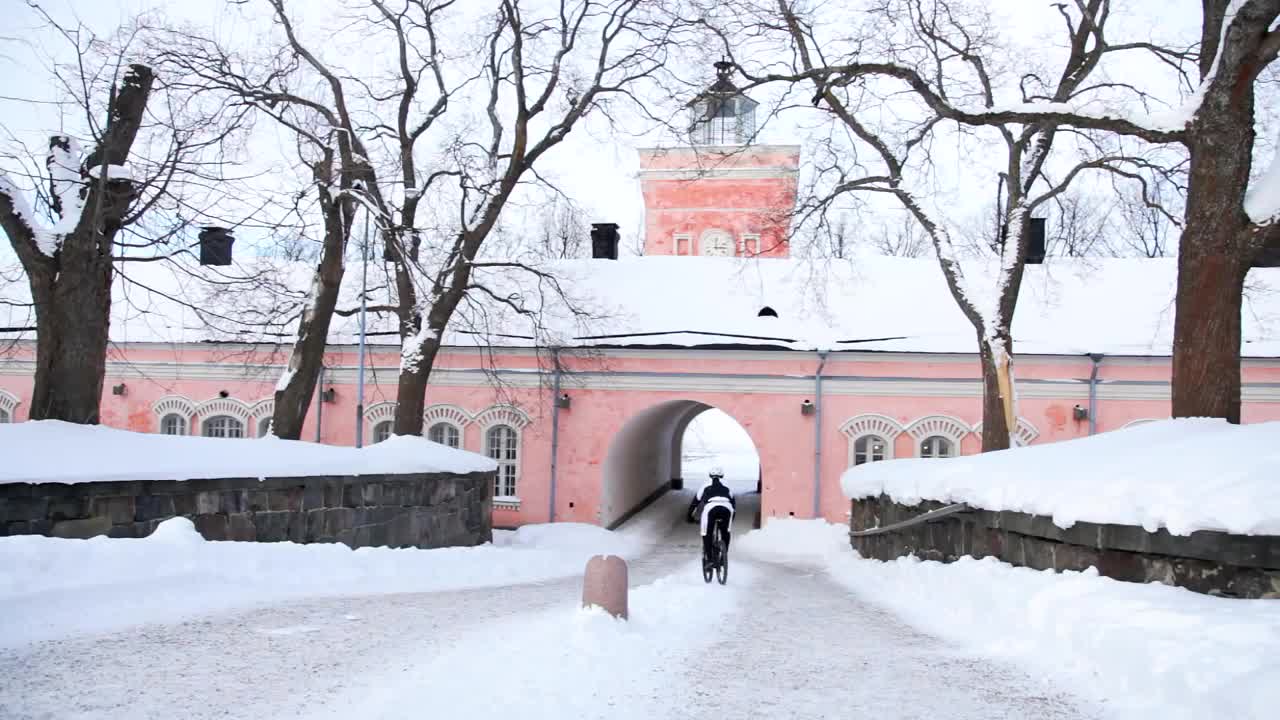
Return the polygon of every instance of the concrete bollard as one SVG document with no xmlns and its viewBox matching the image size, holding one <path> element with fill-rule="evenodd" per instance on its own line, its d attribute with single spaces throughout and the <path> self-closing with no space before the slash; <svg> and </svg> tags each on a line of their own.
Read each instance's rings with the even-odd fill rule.
<svg viewBox="0 0 1280 720">
<path fill-rule="evenodd" d="M 628 569 L 625 561 L 621 557 L 610 555 L 606 556 L 596 555 L 588 561 L 584 575 L 582 607 L 599 606 L 613 616 L 624 619 L 628 619 Z"/>
</svg>

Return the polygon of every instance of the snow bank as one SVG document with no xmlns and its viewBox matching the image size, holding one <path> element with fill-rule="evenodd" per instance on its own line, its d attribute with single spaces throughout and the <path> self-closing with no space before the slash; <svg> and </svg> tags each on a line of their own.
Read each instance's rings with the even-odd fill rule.
<svg viewBox="0 0 1280 720">
<path fill-rule="evenodd" d="M 768 559 L 805 560 L 823 565 L 832 578 L 858 596 L 887 609 L 919 629 L 982 654 L 1014 662 L 1041 675 L 1055 679 L 1083 697 L 1098 699 L 1110 718 L 1271 718 L 1280 704 L 1280 664 L 1274 655 L 1280 646 L 1280 601 L 1219 599 L 1159 584 L 1139 585 L 1099 577 L 1095 571 L 1055 573 L 1013 567 L 990 558 L 945 564 L 905 558 L 889 563 L 862 559 L 848 547 L 847 528 L 818 521 L 776 520 L 734 543 L 740 552 Z"/>
<path fill-rule="evenodd" d="M 494 544 L 505 547 L 538 549 L 582 553 L 584 561 L 594 554 L 610 554 L 629 558 L 638 554 L 648 545 L 639 538 L 610 531 L 598 526 L 581 523 L 528 524 L 514 531 L 495 536 Z"/>
<path fill-rule="evenodd" d="M 518 584 L 580 574 L 591 555 L 603 553 L 634 555 L 643 545 L 599 529 L 588 534 L 579 526 L 539 528 L 535 526 L 519 531 L 520 541 L 503 546 L 425 550 L 378 548 L 351 549 L 340 544 L 205 542 L 188 519 L 178 517 L 163 523 L 146 539 L 110 539 L 72 540 L 30 536 L 0 537 L 0 643 L 0 647 L 81 634 L 103 632 L 141 624 L 172 622 L 195 616 L 262 605 L 294 598 L 410 592 L 428 592 Z"/>
<path fill-rule="evenodd" d="M 1055 524 L 1066 529 L 1078 521 L 1138 525 L 1151 532 L 1163 527 L 1173 534 L 1186 535 L 1197 530 L 1217 530 L 1240 534 L 1280 535 L 1280 494 L 1275 487 L 1280 474 L 1280 421 L 1239 426 L 1213 419 L 1183 419 L 1151 423 L 1081 439 L 945 460 L 911 459 L 866 464 L 849 469 L 841 477 L 845 495 L 853 499 L 887 494 L 896 502 L 912 505 L 924 499 L 968 503 L 986 510 L 1004 510 L 1051 516 Z"/>
<path fill-rule="evenodd" d="M 37 421 L 0 425 L 0 482 L 48 482 L 71 483 L 118 480 L 143 480 L 324 475 L 361 475 L 387 473 L 471 472 L 494 471 L 497 463 L 481 455 L 444 446 L 418 437 L 397 436 L 363 449 L 322 445 L 270 437 L 259 439 L 236 439 L 157 435 L 53 421 Z"/>
</svg>

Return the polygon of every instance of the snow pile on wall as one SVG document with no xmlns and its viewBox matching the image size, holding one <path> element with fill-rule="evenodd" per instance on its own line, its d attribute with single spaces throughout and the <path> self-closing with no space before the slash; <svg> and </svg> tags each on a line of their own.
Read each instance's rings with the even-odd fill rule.
<svg viewBox="0 0 1280 720">
<path fill-rule="evenodd" d="M 233 477 L 291 477 L 311 475 L 358 475 L 400 473 L 453 473 L 492 472 L 497 463 L 482 455 L 452 448 L 417 437 L 394 436 L 381 443 L 360 449 L 277 439 L 238 439 L 159 435 L 53 421 L 39 421 L 0 425 L 0 483 L 25 482 L 49 482 L 70 483 L 119 480 L 174 480 Z"/>
<path fill-rule="evenodd" d="M 1215 530 L 1239 534 L 1280 535 L 1280 492 L 1276 491 L 1280 470 L 1280 421 L 1237 426 L 1213 419 L 1180 419 L 1147 424 L 1080 439 L 944 460 L 908 459 L 865 464 L 849 469 L 841 476 L 844 494 L 853 499 L 887 494 L 897 503 L 912 505 L 924 499 L 946 502 L 963 502 L 990 511 L 1014 511 L 1052 517 L 1055 524 L 1066 529 L 1078 521 L 1140 526 L 1152 532 L 1162 527 L 1179 536 L 1198 530 Z"/>
<path fill-rule="evenodd" d="M 1280 601 L 1219 599 L 1159 584 L 1139 585 L 1099 577 L 1095 571 L 1055 573 L 1013 567 L 990 558 L 945 564 L 904 558 L 888 563 L 862 559 L 848 547 L 847 528 L 818 521 L 779 519 L 733 543 L 741 553 L 771 559 L 807 560 L 824 566 L 831 577 L 861 599 L 887 609 L 919 629 L 982 654 L 1016 663 L 1040 675 L 1058 680 L 1082 697 L 1097 699 L 1109 718 L 1269 718 L 1280 704 L 1280 664 L 1275 661 L 1275 649 L 1280 647 Z"/>
<path fill-rule="evenodd" d="M 642 546 L 599 529 L 585 534 L 578 528 L 526 528 L 519 541 L 506 547 L 491 545 L 430 550 L 373 548 L 352 549 L 340 544 L 205 542 L 187 518 L 172 518 L 145 539 L 110 539 L 72 540 L 31 536 L 0 537 L 0 643 L 0 647 L 143 624 L 170 622 L 194 616 L 256 606 L 294 598 L 406 592 L 427 592 L 520 584 L 580 574 L 593 554 L 630 552 Z"/>
</svg>

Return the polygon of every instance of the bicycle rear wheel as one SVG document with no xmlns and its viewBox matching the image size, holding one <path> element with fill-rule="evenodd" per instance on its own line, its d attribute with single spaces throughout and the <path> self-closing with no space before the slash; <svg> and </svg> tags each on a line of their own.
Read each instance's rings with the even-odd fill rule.
<svg viewBox="0 0 1280 720">
<path fill-rule="evenodd" d="M 716 574 L 718 582 L 722 585 L 726 584 L 728 571 L 728 553 L 723 534 L 720 534 L 717 540 L 717 552 L 719 561 L 716 568 Z"/>
<path fill-rule="evenodd" d="M 702 556 L 702 571 L 705 583 L 710 583 L 715 571 L 715 566 L 706 555 L 705 549 Z"/>
</svg>

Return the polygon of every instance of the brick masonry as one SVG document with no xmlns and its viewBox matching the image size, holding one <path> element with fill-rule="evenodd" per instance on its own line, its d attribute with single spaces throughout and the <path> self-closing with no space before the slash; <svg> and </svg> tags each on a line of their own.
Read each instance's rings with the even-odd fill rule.
<svg viewBox="0 0 1280 720">
<path fill-rule="evenodd" d="M 862 556 L 886 561 L 911 554 L 924 559 L 951 562 L 966 555 L 978 558 L 992 556 L 1014 565 L 1037 569 L 1082 570 L 1095 566 L 1101 575 L 1129 582 L 1160 582 L 1207 594 L 1244 598 L 1280 598 L 1280 536 L 1246 536 L 1200 530 L 1187 536 L 1172 535 L 1162 528 L 1153 534 L 1140 527 L 1079 522 L 1066 530 L 1055 525 L 1049 517 L 1013 512 L 997 512 L 975 509 L 882 534 L 850 538 L 853 546 Z M 862 530 L 887 526 L 945 506 L 943 502 L 927 501 L 915 506 L 900 505 L 884 495 L 852 502 L 851 530 Z"/>
<path fill-rule="evenodd" d="M 162 521 L 177 516 L 190 518 L 204 539 L 250 541 L 341 542 L 354 548 L 376 546 L 428 548 L 478 545 L 492 540 L 492 513 L 493 473 L 448 474 L 448 473 L 384 475 L 205 479 L 178 481 L 137 481 L 76 483 L 0 484 L 0 535 L 38 535 L 77 538 L 105 535 L 116 538 L 147 537 Z"/>
</svg>

